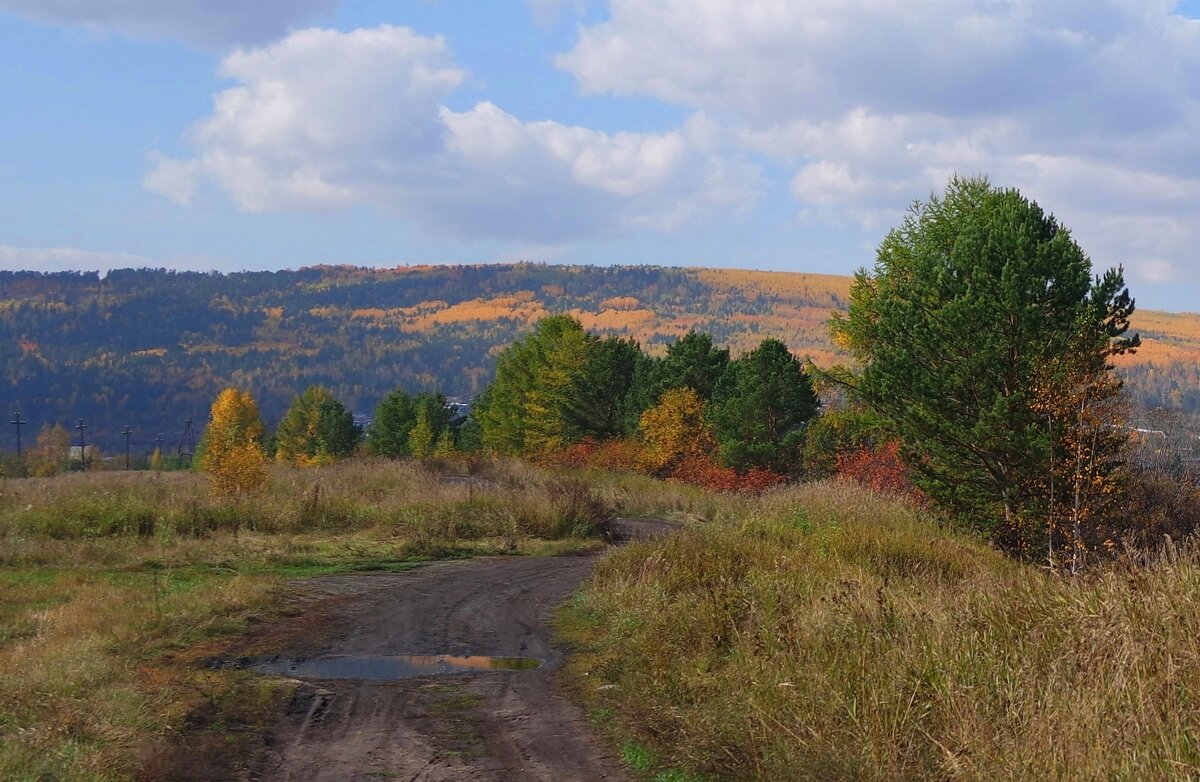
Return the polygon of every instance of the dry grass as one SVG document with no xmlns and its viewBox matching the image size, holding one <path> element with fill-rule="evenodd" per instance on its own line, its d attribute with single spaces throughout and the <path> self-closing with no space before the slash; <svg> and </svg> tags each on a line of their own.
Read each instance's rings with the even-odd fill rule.
<svg viewBox="0 0 1200 782">
<path fill-rule="evenodd" d="M 232 556 L 243 563 L 309 565 L 313 556 L 338 559 L 338 550 L 355 560 L 390 552 L 394 557 L 443 556 L 455 549 L 463 553 L 537 553 L 553 540 L 579 545 L 595 537 L 606 510 L 580 482 L 513 463 L 482 463 L 469 481 L 452 479 L 435 467 L 388 461 L 351 460 L 316 470 L 276 466 L 264 493 L 242 504 L 224 503 L 211 497 L 205 476 L 191 472 L 66 474 L 52 478 L 9 480 L 0 485 L 0 566 L 118 565 L 171 558 L 182 564 L 220 564 Z"/>
<path fill-rule="evenodd" d="M 567 471 L 563 474 L 574 477 L 586 484 L 601 503 L 625 516 L 658 517 L 687 522 L 710 522 L 729 515 L 744 506 L 743 501 L 737 497 L 712 493 L 693 486 L 677 483 L 665 483 L 652 477 L 631 473 L 616 473 L 599 470 Z"/>
<path fill-rule="evenodd" d="M 647 745 L 666 765 L 721 779 L 970 780 L 1168 780 L 1200 776 L 1200 552 L 1172 553 L 1145 567 L 1115 566 L 1084 579 L 1062 580 L 1011 562 L 972 539 L 945 532 L 911 509 L 846 485 L 830 483 L 789 490 L 762 499 L 718 524 L 692 527 L 667 541 L 630 546 L 606 556 L 589 587 L 563 613 L 563 632 L 581 650 L 571 668 L 584 696 L 622 738 Z"/>
<path fill-rule="evenodd" d="M 423 559 L 484 553 L 549 553 L 595 547 L 607 509 L 581 482 L 519 465 L 459 465 L 479 473 L 470 481 L 447 482 L 444 469 L 389 462 L 352 461 L 316 470 L 276 468 L 264 496 L 241 506 L 223 506 L 210 498 L 204 476 L 187 473 L 108 473 L 0 482 L 0 693 L 0 780 L 113 780 L 162 777 L 167 748 L 189 722 L 187 745 L 219 765 L 198 767 L 198 778 L 229 776 L 255 751 L 256 727 L 271 716 L 281 692 L 271 682 L 230 670 L 208 670 L 197 664 L 228 649 L 255 621 L 279 609 L 285 577 L 343 570 L 403 568 Z"/>
</svg>

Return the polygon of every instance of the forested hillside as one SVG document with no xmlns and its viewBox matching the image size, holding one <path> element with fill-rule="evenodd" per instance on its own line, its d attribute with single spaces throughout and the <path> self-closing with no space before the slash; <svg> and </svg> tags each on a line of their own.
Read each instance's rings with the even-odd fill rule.
<svg viewBox="0 0 1200 782">
<path fill-rule="evenodd" d="M 252 390 L 269 422 L 278 421 L 292 397 L 313 383 L 325 384 L 354 411 L 367 414 L 391 388 L 440 389 L 452 396 L 471 397 L 491 379 L 496 354 L 547 314 L 567 312 L 592 331 L 636 337 L 652 355 L 692 328 L 708 332 L 738 356 L 771 335 L 822 366 L 838 359 L 824 326 L 831 311 L 845 306 L 850 280 L 846 277 L 791 273 L 645 267 L 515 266 L 431 266 L 375 270 L 339 266 L 226 275 L 152 270 L 120 270 L 108 274 L 0 272 L 0 357 L 6 413 L 19 409 L 31 426 L 25 430 L 29 442 L 42 424 L 86 418 L 90 440 L 115 448 L 120 428 L 130 424 L 143 447 L 162 431 L 172 447 L 188 415 L 202 422 L 213 397 L 228 384 Z M 1139 312 L 1133 321 L 1146 346 L 1122 366 L 1139 405 L 1200 409 L 1200 316 Z"/>
</svg>

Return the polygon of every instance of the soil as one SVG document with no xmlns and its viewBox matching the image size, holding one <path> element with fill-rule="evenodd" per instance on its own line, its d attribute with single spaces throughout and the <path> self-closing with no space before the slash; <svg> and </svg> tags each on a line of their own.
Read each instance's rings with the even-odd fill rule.
<svg viewBox="0 0 1200 782">
<path fill-rule="evenodd" d="M 452 780 L 632 780 L 618 758 L 594 734 L 580 709 L 564 697 L 555 684 L 555 672 L 565 658 L 547 626 L 553 612 L 588 576 L 598 557 L 592 555 L 545 558 L 487 558 L 430 564 L 402 573 L 357 574 L 309 579 L 302 583 L 304 611 L 286 621 L 305 629 L 305 636 L 291 641 L 286 658 L 296 660 L 335 656 L 449 655 L 536 658 L 544 662 L 537 670 L 504 670 L 381 681 L 309 679 L 301 682 L 271 731 L 267 753 L 251 778 L 292 782 L 398 779 L 406 782 Z M 615 519 L 613 538 L 619 542 L 668 534 L 675 525 L 658 519 Z"/>
</svg>

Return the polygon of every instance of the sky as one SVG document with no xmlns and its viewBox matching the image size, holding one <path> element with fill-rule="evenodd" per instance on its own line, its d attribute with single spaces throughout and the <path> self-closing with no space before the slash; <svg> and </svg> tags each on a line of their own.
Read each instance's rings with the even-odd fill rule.
<svg viewBox="0 0 1200 782">
<path fill-rule="evenodd" d="M 226 271 L 290 268 L 321 263 L 371 265 L 530 261 L 736 267 L 847 274 L 874 261 L 874 249 L 914 201 L 942 191 L 952 174 L 985 175 L 997 186 L 1017 188 L 1069 227 L 1098 270 L 1120 264 L 1139 307 L 1200 311 L 1200 0 L 494 0 L 0 0 L 0 268 L 51 270 L 143 266 Z"/>
</svg>

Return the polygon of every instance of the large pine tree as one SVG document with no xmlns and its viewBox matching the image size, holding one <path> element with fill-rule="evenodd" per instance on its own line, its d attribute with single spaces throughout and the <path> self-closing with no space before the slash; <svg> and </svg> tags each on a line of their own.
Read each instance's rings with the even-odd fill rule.
<svg viewBox="0 0 1200 782">
<path fill-rule="evenodd" d="M 849 315 L 832 320 L 833 337 L 853 354 L 861 369 L 856 377 L 842 376 L 860 398 L 881 415 L 901 439 L 920 486 L 936 500 L 955 509 L 1011 550 L 1022 545 L 1021 518 L 1042 504 L 1036 488 L 1046 470 L 1055 440 L 1072 427 L 1071 421 L 1047 421 L 1040 399 L 1074 394 L 1077 385 L 1090 385 L 1100 393 L 1114 393 L 1119 384 L 1108 382 L 1107 357 L 1137 344 L 1124 338 L 1133 306 L 1118 269 L 1093 280 L 1089 259 L 1064 227 L 1017 191 L 993 188 L 986 179 L 953 178 L 944 195 L 916 205 L 906 219 L 882 241 L 873 271 L 859 271 L 852 288 Z M 1071 360 L 1072 373 L 1051 369 L 1082 350 L 1084 357 Z"/>
</svg>

